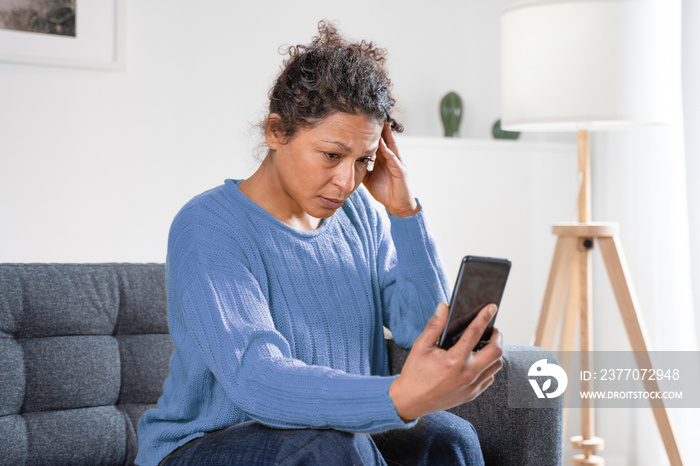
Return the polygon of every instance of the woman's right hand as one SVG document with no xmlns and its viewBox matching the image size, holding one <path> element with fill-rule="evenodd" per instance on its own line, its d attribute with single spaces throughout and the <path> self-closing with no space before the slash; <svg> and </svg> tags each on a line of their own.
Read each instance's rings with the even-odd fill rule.
<svg viewBox="0 0 700 466">
<path fill-rule="evenodd" d="M 502 368 L 502 337 L 499 331 L 494 328 L 489 343 L 478 352 L 472 352 L 496 311 L 496 306 L 492 304 L 482 309 L 454 346 L 447 350 L 440 349 L 437 344 L 447 320 L 448 306 L 442 302 L 438 307 L 436 314 L 430 319 L 421 335 L 416 339 L 399 376 L 389 387 L 389 393 L 401 418 L 408 421 L 433 412 L 445 410 L 474 399 L 493 383 L 495 374 Z"/>
</svg>

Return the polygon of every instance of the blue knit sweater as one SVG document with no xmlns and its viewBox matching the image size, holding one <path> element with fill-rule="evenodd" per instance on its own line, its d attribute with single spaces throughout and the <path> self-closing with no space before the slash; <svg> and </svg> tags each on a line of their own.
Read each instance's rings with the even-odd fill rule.
<svg viewBox="0 0 700 466">
<path fill-rule="evenodd" d="M 167 301 L 169 326 L 175 349 L 157 408 L 146 411 L 138 425 L 139 449 L 136 464 L 155 465 L 176 448 L 206 433 L 252 419 L 277 428 L 325 428 L 368 433 L 411 426 L 401 420 L 387 391 L 395 377 L 388 376 L 388 361 L 382 326 L 389 327 L 398 345 L 411 347 L 440 302 L 447 302 L 449 290 L 444 270 L 422 212 L 407 218 L 389 217 L 379 209 L 364 187 L 360 187 L 332 217 L 325 219 L 316 231 L 298 231 L 277 220 L 238 190 L 239 181 L 228 180 L 222 185 L 193 198 L 177 215 L 170 230 L 167 260 Z"/>
</svg>

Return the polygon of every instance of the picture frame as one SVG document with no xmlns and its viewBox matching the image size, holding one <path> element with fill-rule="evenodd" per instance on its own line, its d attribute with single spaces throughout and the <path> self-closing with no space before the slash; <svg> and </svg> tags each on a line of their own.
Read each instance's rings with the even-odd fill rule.
<svg viewBox="0 0 700 466">
<path fill-rule="evenodd" d="M 123 71 L 125 67 L 125 36 L 126 0 L 78 0 L 76 4 L 76 33 L 75 37 L 0 29 L 0 62 L 88 69 L 111 71 Z"/>
</svg>

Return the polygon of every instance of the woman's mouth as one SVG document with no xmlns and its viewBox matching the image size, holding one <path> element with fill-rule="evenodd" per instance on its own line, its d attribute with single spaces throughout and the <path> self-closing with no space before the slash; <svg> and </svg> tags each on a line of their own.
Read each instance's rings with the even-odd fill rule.
<svg viewBox="0 0 700 466">
<path fill-rule="evenodd" d="M 332 209 L 336 209 L 340 208 L 344 204 L 344 200 L 339 200 L 326 198 L 321 196 L 319 196 L 319 198 L 322 204 L 326 207 Z"/>
</svg>

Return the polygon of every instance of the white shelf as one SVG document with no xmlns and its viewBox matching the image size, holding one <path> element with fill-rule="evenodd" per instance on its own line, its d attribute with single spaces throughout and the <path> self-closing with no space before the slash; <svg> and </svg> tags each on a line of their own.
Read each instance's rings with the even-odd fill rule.
<svg viewBox="0 0 700 466">
<path fill-rule="evenodd" d="M 452 138 L 442 137 L 429 137 L 396 135 L 395 137 L 400 150 L 404 147 L 419 150 L 432 149 L 441 151 L 470 151 L 487 152 L 491 151 L 500 152 L 539 153 L 565 153 L 570 152 L 576 155 L 576 143 L 553 142 L 489 139 Z"/>
</svg>

